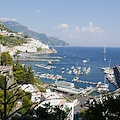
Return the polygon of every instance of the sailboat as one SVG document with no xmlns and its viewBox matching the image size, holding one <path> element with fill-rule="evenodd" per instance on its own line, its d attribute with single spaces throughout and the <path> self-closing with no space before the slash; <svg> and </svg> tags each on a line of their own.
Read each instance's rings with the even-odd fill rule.
<svg viewBox="0 0 120 120">
<path fill-rule="evenodd" d="M 106 84 L 106 74 L 104 77 L 104 84 L 103 84 L 100 82 L 99 81 L 96 87 L 98 92 L 101 93 L 109 92 L 109 84 Z"/>
<path fill-rule="evenodd" d="M 106 62 L 106 49 L 104 45 L 104 51 L 102 52 L 104 55 L 104 59 Z"/>
<path fill-rule="evenodd" d="M 103 54 L 106 54 L 106 49 L 104 45 L 104 49 Z"/>
<path fill-rule="evenodd" d="M 79 79 L 78 74 L 78 63 L 77 61 L 76 68 L 76 69 L 73 70 L 73 72 L 76 76 L 74 77 L 72 81 L 73 81 L 73 82 L 78 80 Z M 75 73 L 74 71 L 75 70 Z"/>
</svg>

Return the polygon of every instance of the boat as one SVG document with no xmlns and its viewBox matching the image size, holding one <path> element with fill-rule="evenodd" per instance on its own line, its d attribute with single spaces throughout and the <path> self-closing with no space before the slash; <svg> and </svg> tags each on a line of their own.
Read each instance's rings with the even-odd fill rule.
<svg viewBox="0 0 120 120">
<path fill-rule="evenodd" d="M 77 76 L 75 77 L 74 77 L 72 81 L 76 81 L 80 78 Z"/>
<path fill-rule="evenodd" d="M 100 82 L 99 81 L 96 87 L 97 91 L 100 93 L 104 93 L 109 92 L 109 84 L 106 84 L 106 76 L 104 76 L 104 83 L 103 84 Z"/>
<path fill-rule="evenodd" d="M 52 63 L 50 60 L 46 63 L 49 65 L 53 64 Z"/>
<path fill-rule="evenodd" d="M 104 45 L 104 51 L 101 53 L 106 54 L 106 49 Z"/>
<path fill-rule="evenodd" d="M 82 70 L 78 70 L 77 74 L 80 75 L 81 71 Z"/>
<path fill-rule="evenodd" d="M 85 69 L 85 74 L 88 74 L 90 72 L 91 68 L 89 66 L 86 71 Z"/>
<path fill-rule="evenodd" d="M 110 92 L 109 91 L 109 85 L 108 84 L 104 84 L 102 85 L 100 81 L 98 84 L 99 87 L 97 87 L 97 91 L 100 93 Z"/>
<path fill-rule="evenodd" d="M 78 70 L 82 69 L 80 68 L 82 67 L 78 66 Z"/>
<path fill-rule="evenodd" d="M 71 69 L 72 71 L 74 68 L 74 66 L 72 66 Z"/>
<path fill-rule="evenodd" d="M 84 73 L 86 71 L 86 67 L 83 67 L 82 70 Z"/>
<path fill-rule="evenodd" d="M 68 74 L 71 74 L 72 72 L 72 70 L 69 70 Z"/>
<path fill-rule="evenodd" d="M 87 61 L 88 60 L 83 60 L 83 63 L 86 63 Z"/>
<path fill-rule="evenodd" d="M 76 76 L 77 73 L 77 69 L 73 69 L 73 72 Z"/>
<path fill-rule="evenodd" d="M 64 66 L 62 69 L 63 70 L 65 70 Z"/>
</svg>

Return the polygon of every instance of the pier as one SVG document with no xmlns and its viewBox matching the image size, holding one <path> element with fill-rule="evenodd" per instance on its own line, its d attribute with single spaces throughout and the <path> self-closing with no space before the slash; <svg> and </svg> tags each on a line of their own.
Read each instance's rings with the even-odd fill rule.
<svg viewBox="0 0 120 120">
<path fill-rule="evenodd" d="M 52 60 L 54 59 L 35 59 L 27 58 L 25 59 L 19 59 L 19 61 L 33 61 L 46 62 L 50 61 L 53 62 L 60 62 L 60 60 L 56 59 Z M 13 60 L 16 61 L 16 59 Z"/>
<path fill-rule="evenodd" d="M 86 81 L 80 80 L 71 80 L 74 82 L 78 82 L 88 84 L 97 85 L 98 83 Z"/>
<path fill-rule="evenodd" d="M 31 56 L 28 58 L 38 58 L 47 59 L 51 58 L 52 59 L 61 59 L 63 58 L 58 56 L 54 57 L 43 57 L 39 56 L 41 57 L 35 56 Z"/>
</svg>

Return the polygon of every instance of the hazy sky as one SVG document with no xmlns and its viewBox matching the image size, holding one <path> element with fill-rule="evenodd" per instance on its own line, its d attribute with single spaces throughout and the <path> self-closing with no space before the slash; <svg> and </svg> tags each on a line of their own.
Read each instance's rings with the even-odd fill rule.
<svg viewBox="0 0 120 120">
<path fill-rule="evenodd" d="M 44 33 L 48 36 L 53 37 L 51 36 L 58 37 L 67 42 L 72 46 L 97 46 L 116 47 L 120 47 L 120 0 L 0 0 L 0 21 L 7 20 L 14 20 L 20 23 L 21 24 L 26 26 L 32 30 L 33 30 L 40 33 Z"/>
</svg>

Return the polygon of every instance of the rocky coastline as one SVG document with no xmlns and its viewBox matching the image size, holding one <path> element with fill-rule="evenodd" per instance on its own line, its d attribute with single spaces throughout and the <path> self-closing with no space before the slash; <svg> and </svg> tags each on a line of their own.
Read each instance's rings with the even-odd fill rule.
<svg viewBox="0 0 120 120">
<path fill-rule="evenodd" d="M 44 48 L 44 49 L 41 50 L 36 52 L 27 52 L 28 55 L 38 55 L 51 54 L 57 54 L 58 53 L 56 49 L 53 48 L 49 49 Z"/>
</svg>

